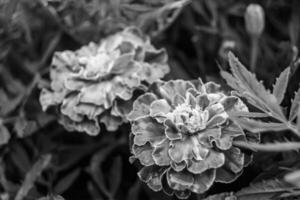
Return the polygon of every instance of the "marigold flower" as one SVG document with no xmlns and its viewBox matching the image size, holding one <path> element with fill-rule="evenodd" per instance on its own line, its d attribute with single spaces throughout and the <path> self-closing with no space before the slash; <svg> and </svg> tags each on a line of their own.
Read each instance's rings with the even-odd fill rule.
<svg viewBox="0 0 300 200">
<path fill-rule="evenodd" d="M 117 129 L 120 124 L 126 121 L 125 115 L 129 112 L 131 108 L 130 103 L 133 99 L 135 91 L 147 89 L 148 85 L 161 78 L 170 71 L 167 62 L 167 56 L 164 49 L 159 50 L 152 46 L 149 39 L 143 35 L 138 29 L 130 27 L 101 41 L 99 45 L 95 43 L 91 43 L 83 47 L 76 51 L 65 51 L 55 53 L 52 63 L 50 75 L 52 81 L 50 89 L 43 89 L 40 98 L 40 102 L 44 111 L 50 106 L 58 106 L 60 114 L 60 123 L 64 125 L 68 130 L 84 131 L 91 135 L 97 135 L 100 131 L 99 122 L 104 123 L 109 131 L 113 131 Z"/>
<path fill-rule="evenodd" d="M 198 193 L 205 193 L 215 182 L 228 183 L 233 181 L 242 173 L 243 169 L 251 160 L 251 156 L 246 154 L 240 149 L 232 145 L 234 140 L 242 140 L 246 142 L 247 138 L 241 127 L 229 118 L 229 113 L 239 111 L 247 112 L 249 108 L 237 97 L 227 95 L 220 90 L 220 86 L 212 82 L 204 83 L 200 80 L 194 82 L 179 80 L 173 80 L 164 83 L 160 83 L 155 87 L 152 88 L 152 93 L 148 92 L 137 98 L 133 105 L 133 110 L 129 113 L 128 118 L 132 124 L 132 131 L 131 135 L 133 160 L 137 158 L 143 167 L 138 173 L 141 180 L 147 183 L 150 188 L 155 191 L 163 190 L 168 194 L 174 194 L 179 198 L 187 198 L 191 192 Z"/>
<path fill-rule="evenodd" d="M 254 37 L 257 37 L 261 35 L 263 31 L 265 25 L 264 12 L 263 8 L 258 4 L 250 4 L 247 8 L 245 14 L 245 19 L 246 29 L 249 34 Z"/>
</svg>

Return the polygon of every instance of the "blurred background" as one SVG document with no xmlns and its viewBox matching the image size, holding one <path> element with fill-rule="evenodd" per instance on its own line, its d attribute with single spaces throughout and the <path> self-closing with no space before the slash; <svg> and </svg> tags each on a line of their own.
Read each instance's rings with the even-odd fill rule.
<svg viewBox="0 0 300 200">
<path fill-rule="evenodd" d="M 129 126 L 125 125 L 115 133 L 104 133 L 96 137 L 91 137 L 81 133 L 68 133 L 55 120 L 55 115 L 42 112 L 38 101 L 40 88 L 49 83 L 49 68 L 54 51 L 74 50 L 92 41 L 96 41 L 127 26 L 137 26 L 150 36 L 156 47 L 167 48 L 171 72 L 165 79 L 196 79 L 200 77 L 206 81 L 212 80 L 226 86 L 219 74 L 220 68 L 227 69 L 227 52 L 232 51 L 249 70 L 255 72 L 258 79 L 263 81 L 266 87 L 270 88 L 281 71 L 288 66 L 292 67 L 293 76 L 283 105 L 289 106 L 291 98 L 299 85 L 300 72 L 297 68 L 299 41 L 300 12 L 300 0 L 246 0 L 242 1 L 230 0 L 88 0 L 0 0 L 0 149 L 0 176 L 1 192 L 0 199 L 13 199 L 16 195 L 21 199 L 35 199 L 48 194 L 60 194 L 66 199 L 78 200 L 93 199 L 126 199 L 130 200 L 141 199 L 173 199 L 161 193 L 154 193 L 139 181 L 136 175 L 139 166 L 132 166 L 128 161 L 129 154 L 128 137 Z M 235 183 L 227 185 L 216 185 L 210 190 L 210 194 L 228 191 L 236 191 L 249 184 L 255 176 L 261 173 L 266 165 L 266 158 L 272 164 L 287 159 L 295 159 L 292 154 L 286 155 L 274 153 L 270 156 L 259 155 L 256 162 L 245 170 L 244 174 Z M 260 34 L 254 37 L 246 28 L 245 15 L 247 5 L 257 2 L 264 10 L 264 28 Z M 202 199 L 199 195 L 191 199 Z M 275 139 L 268 137 L 264 140 Z M 51 162 L 47 162 L 51 156 Z"/>
</svg>

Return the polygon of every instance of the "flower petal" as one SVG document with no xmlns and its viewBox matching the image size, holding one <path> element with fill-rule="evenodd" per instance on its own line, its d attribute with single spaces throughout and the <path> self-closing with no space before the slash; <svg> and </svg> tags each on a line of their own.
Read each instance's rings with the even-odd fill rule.
<svg viewBox="0 0 300 200">
<path fill-rule="evenodd" d="M 167 113 L 170 112 L 171 108 L 171 107 L 165 99 L 158 99 L 160 100 L 156 100 L 151 103 L 150 108 L 150 115 L 153 116 L 163 116 Z"/>
<path fill-rule="evenodd" d="M 143 167 L 138 173 L 139 178 L 144 182 L 154 191 L 160 191 L 162 188 L 162 177 L 166 171 L 166 168 L 158 167 L 154 165 L 151 166 Z"/>
<path fill-rule="evenodd" d="M 110 131 L 116 131 L 120 125 L 121 125 L 123 121 L 121 117 L 119 117 L 113 116 L 107 113 L 106 113 L 102 115 L 101 114 L 100 121 L 104 124 L 105 124 L 107 130 Z"/>
<path fill-rule="evenodd" d="M 61 106 L 60 110 L 62 114 L 67 116 L 72 120 L 78 122 L 82 121 L 84 118 L 85 117 L 77 112 L 76 112 L 74 108 L 78 105 L 78 97 L 75 95 L 70 95 L 64 99 Z"/>
<path fill-rule="evenodd" d="M 186 171 L 177 172 L 171 169 L 167 171 L 167 180 L 170 187 L 175 190 L 182 191 L 183 191 L 190 188 L 192 185 L 194 181 L 192 174 Z"/>
<path fill-rule="evenodd" d="M 192 191 L 196 193 L 201 194 L 205 192 L 211 187 L 214 182 L 216 175 L 216 171 L 215 169 L 211 169 L 199 174 L 195 175 L 194 178 L 194 182 L 192 186 L 191 187 L 191 191 Z"/>
<path fill-rule="evenodd" d="M 219 102 L 223 105 L 225 111 L 231 110 L 235 105 L 238 101 L 238 98 L 233 96 L 229 96 L 224 98 Z"/>
<path fill-rule="evenodd" d="M 152 156 L 153 148 L 149 143 L 144 144 L 146 145 L 142 145 L 144 146 L 133 145 L 132 150 L 133 153 L 136 158 L 140 161 L 142 165 L 147 166 L 149 166 L 155 164 L 155 163 Z"/>
<path fill-rule="evenodd" d="M 244 134 L 243 130 L 235 123 L 231 121 L 230 120 L 229 124 L 222 128 L 221 133 L 222 131 L 221 137 L 217 138 L 214 140 L 216 144 L 217 147 L 222 150 L 227 150 L 231 148 L 233 139 L 239 136 L 243 136 Z"/>
<path fill-rule="evenodd" d="M 228 114 L 225 112 L 218 114 L 213 116 L 207 123 L 207 128 L 212 128 L 217 127 L 221 125 L 226 122 L 228 118 Z"/>
<path fill-rule="evenodd" d="M 159 91 L 162 96 L 170 102 L 172 102 L 176 94 L 181 95 L 182 97 L 186 97 L 185 96 L 187 89 L 192 88 L 194 88 L 194 85 L 193 85 L 189 82 L 181 80 L 172 80 L 167 82 L 160 87 L 159 86 Z"/>
<path fill-rule="evenodd" d="M 97 121 L 93 120 L 85 120 L 78 122 L 73 121 L 69 118 L 66 116 L 61 115 L 58 122 L 64 126 L 66 130 L 70 131 L 74 131 L 85 132 L 90 135 L 93 136 L 98 135 L 100 131 L 100 127 Z"/>
<path fill-rule="evenodd" d="M 221 87 L 220 85 L 213 82 L 208 82 L 204 84 L 205 88 L 206 88 L 206 92 L 209 93 L 219 93 L 221 91 Z"/>
<path fill-rule="evenodd" d="M 240 149 L 233 147 L 229 150 L 225 151 L 224 152 L 226 158 L 225 162 L 223 166 L 217 170 L 216 179 L 217 182 L 225 183 L 229 183 L 235 180 L 242 172 L 242 170 L 244 166 L 244 153 L 241 152 Z"/>
<path fill-rule="evenodd" d="M 141 145 L 142 145 L 149 141 L 154 146 L 159 143 L 163 140 L 165 139 L 164 129 L 164 125 L 161 124 L 155 121 L 155 119 L 148 117 L 142 117 L 144 118 L 139 118 L 135 121 L 132 124 L 132 133 L 135 135 L 134 140 L 134 144 Z"/>
<path fill-rule="evenodd" d="M 153 101 L 157 99 L 157 97 L 152 93 L 144 93 L 146 94 L 142 95 L 136 99 L 136 100 L 133 104 L 133 108 L 131 112 L 128 114 L 127 118 L 130 120 L 136 120 L 137 118 L 146 116 L 150 114 L 150 105 Z"/>
<path fill-rule="evenodd" d="M 178 163 L 186 160 L 194 158 L 197 160 L 201 160 L 205 158 L 209 150 L 199 143 L 198 139 L 194 136 L 187 136 L 180 140 L 174 140 L 170 142 L 171 146 L 169 150 L 169 154 L 172 160 L 173 160 Z"/>
<path fill-rule="evenodd" d="M 210 102 L 209 101 L 207 94 L 202 94 L 204 95 L 200 95 L 196 97 L 197 106 L 198 104 L 202 110 L 206 109 Z"/>
<path fill-rule="evenodd" d="M 180 96 L 182 95 L 176 94 L 173 99 L 172 101 L 172 105 L 175 107 L 184 103 L 185 101 L 184 97 Z"/>
<path fill-rule="evenodd" d="M 165 127 L 165 131 L 166 137 L 170 140 L 175 140 L 183 138 L 182 137 L 182 135 L 179 131 L 176 126 L 170 119 L 166 119 L 164 122 Z"/>
<path fill-rule="evenodd" d="M 171 160 L 168 153 L 169 147 L 169 142 L 171 142 L 167 139 L 164 140 L 164 141 L 159 144 L 155 147 L 154 148 L 152 155 L 155 162 L 155 164 L 159 165 L 160 166 L 166 166 L 170 165 Z"/>
</svg>

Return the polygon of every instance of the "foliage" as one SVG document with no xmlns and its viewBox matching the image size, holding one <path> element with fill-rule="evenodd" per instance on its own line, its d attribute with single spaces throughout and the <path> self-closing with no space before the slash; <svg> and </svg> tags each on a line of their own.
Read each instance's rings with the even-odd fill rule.
<svg viewBox="0 0 300 200">
<path fill-rule="evenodd" d="M 300 4 L 298 0 L 253 1 L 221 0 L 20 0 L 0 0 L 0 199 L 11 200 L 116 199 L 138 200 L 175 199 L 180 198 L 214 200 L 234 200 L 265 199 L 276 200 L 299 199 L 300 195 L 300 119 L 299 56 Z"/>
</svg>

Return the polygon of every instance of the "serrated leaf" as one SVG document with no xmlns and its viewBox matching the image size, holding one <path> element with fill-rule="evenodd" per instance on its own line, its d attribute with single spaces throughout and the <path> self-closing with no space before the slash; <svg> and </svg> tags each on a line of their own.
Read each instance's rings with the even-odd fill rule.
<svg viewBox="0 0 300 200">
<path fill-rule="evenodd" d="M 219 194 L 211 195 L 204 199 L 202 200 L 237 200 L 237 198 L 234 194 L 230 193 L 221 193 Z"/>
<path fill-rule="evenodd" d="M 297 122 L 296 129 L 297 127 L 298 132 L 300 132 L 300 108 L 298 108 Z"/>
<path fill-rule="evenodd" d="M 79 169 L 81 168 L 78 168 L 69 173 L 60 180 L 59 180 L 57 184 L 55 184 L 54 190 L 57 194 L 61 194 L 68 189 L 79 175 L 81 170 Z"/>
<path fill-rule="evenodd" d="M 238 91 L 239 94 L 244 97 L 254 106 L 258 108 L 267 113 L 271 113 L 275 117 L 285 120 L 285 117 L 274 95 L 269 92 L 263 85 L 263 84 L 256 79 L 255 75 L 248 71 L 239 61 L 232 53 L 229 53 L 229 62 L 232 74 L 232 75 L 226 72 L 221 72 L 222 77 L 224 78 L 229 86 Z"/>
<path fill-rule="evenodd" d="M 2 145 L 7 144 L 10 139 L 11 136 L 8 130 L 5 126 L 0 124 L 0 145 Z"/>
<path fill-rule="evenodd" d="M 293 187 L 289 184 L 281 180 L 276 179 L 273 179 L 269 180 L 265 180 L 261 182 L 251 184 L 249 187 L 244 188 L 237 192 L 235 194 L 239 200 L 254 200 L 252 199 L 259 200 L 266 200 L 270 199 L 275 196 L 293 190 Z"/>
<path fill-rule="evenodd" d="M 240 117 L 255 118 L 263 118 L 268 117 L 270 116 L 265 113 L 251 112 L 235 111 L 234 112 L 230 112 L 229 115 L 235 118 Z"/>
<path fill-rule="evenodd" d="M 28 193 L 34 185 L 34 184 L 36 180 L 41 174 L 44 169 L 50 164 L 51 159 L 51 155 L 49 154 L 45 155 L 43 155 L 32 167 L 28 172 L 25 177 L 25 179 L 17 193 L 15 200 L 22 200 L 26 197 Z"/>
<path fill-rule="evenodd" d="M 285 175 L 285 181 L 286 181 L 294 185 L 299 188 L 300 188 L 300 170 L 295 170 L 297 171 L 294 171 Z"/>
<path fill-rule="evenodd" d="M 273 88 L 273 94 L 276 98 L 279 105 L 280 104 L 284 98 L 285 93 L 287 88 L 288 83 L 290 74 L 290 67 L 289 67 L 285 69 L 276 80 L 276 82 Z"/>
<path fill-rule="evenodd" d="M 292 101 L 291 107 L 290 109 L 289 120 L 292 121 L 296 118 L 297 114 L 298 109 L 299 111 L 300 99 L 300 87 L 297 92 L 296 91 L 295 96 L 293 100 Z"/>
<path fill-rule="evenodd" d="M 268 122 L 264 122 L 256 120 L 251 119 L 239 118 L 235 118 L 234 121 L 236 121 L 242 128 L 247 130 L 253 133 L 258 133 L 272 131 L 280 131 L 287 130 L 287 129 L 286 125 L 282 123 Z"/>
<path fill-rule="evenodd" d="M 243 148 L 249 149 L 255 151 L 259 151 L 276 152 L 280 152 L 296 150 L 300 149 L 300 142 L 277 142 L 260 144 L 258 143 L 254 143 L 239 141 L 235 141 L 233 144 L 236 146 Z"/>
</svg>

